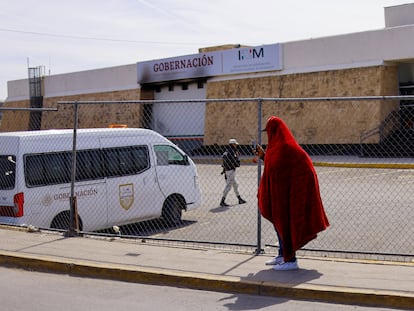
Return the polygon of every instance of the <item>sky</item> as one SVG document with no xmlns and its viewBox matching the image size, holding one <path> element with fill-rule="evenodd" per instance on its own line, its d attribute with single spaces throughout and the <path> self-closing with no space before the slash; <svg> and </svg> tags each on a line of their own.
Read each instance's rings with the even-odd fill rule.
<svg viewBox="0 0 414 311">
<path fill-rule="evenodd" d="M 0 0 L 0 101 L 7 99 L 7 81 L 26 79 L 28 75 L 28 67 L 42 66 L 46 75 L 67 73 L 136 63 L 142 61 L 172 57 L 198 53 L 198 48 L 228 44 L 237 44 L 255 46 L 316 38 L 385 28 L 384 7 L 414 2 L 409 0 L 229 0 L 54 0 Z"/>
</svg>

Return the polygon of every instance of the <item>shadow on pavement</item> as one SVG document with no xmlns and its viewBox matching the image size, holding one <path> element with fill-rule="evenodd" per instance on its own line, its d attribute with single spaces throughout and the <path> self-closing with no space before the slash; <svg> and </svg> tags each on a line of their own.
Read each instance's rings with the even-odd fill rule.
<svg viewBox="0 0 414 311">
<path fill-rule="evenodd" d="M 322 274 L 315 270 L 300 269 L 293 271 L 275 271 L 270 268 L 269 269 L 263 270 L 255 274 L 251 273 L 246 277 L 241 279 L 250 280 L 254 280 L 268 282 L 281 283 L 285 288 L 287 283 L 292 289 L 297 285 L 305 283 L 311 280 L 320 278 Z M 286 298 L 283 293 L 286 290 L 281 287 L 280 292 L 273 296 L 272 297 L 263 295 L 258 296 L 242 294 L 233 294 L 221 300 L 234 300 L 234 302 L 230 302 L 224 305 L 230 310 L 251 310 L 260 309 L 277 304 L 282 304 L 292 299 Z M 284 294 L 289 295 L 289 292 Z"/>
</svg>

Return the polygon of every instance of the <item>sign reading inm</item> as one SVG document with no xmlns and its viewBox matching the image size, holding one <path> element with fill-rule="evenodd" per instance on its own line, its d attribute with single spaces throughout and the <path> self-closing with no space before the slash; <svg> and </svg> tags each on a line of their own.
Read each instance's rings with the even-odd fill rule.
<svg viewBox="0 0 414 311">
<path fill-rule="evenodd" d="M 231 74 L 255 72 L 281 70 L 282 68 L 281 45 L 278 44 L 247 48 L 241 48 L 211 52 L 150 61 L 141 62 L 137 63 L 138 81 L 140 84 L 193 78 L 224 75 Z"/>
</svg>

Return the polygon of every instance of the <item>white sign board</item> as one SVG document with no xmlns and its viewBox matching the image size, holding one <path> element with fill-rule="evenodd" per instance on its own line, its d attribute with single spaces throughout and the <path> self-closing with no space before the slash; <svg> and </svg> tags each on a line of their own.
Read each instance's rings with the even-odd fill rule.
<svg viewBox="0 0 414 311">
<path fill-rule="evenodd" d="M 242 73 L 281 70 L 282 66 L 281 44 L 275 44 L 273 45 L 265 45 L 257 47 L 247 48 L 241 48 L 210 52 L 157 60 L 141 62 L 137 63 L 138 81 L 139 84 L 167 81 L 203 77 Z"/>
<path fill-rule="evenodd" d="M 222 74 L 229 74 L 242 73 L 266 71 L 278 70 L 282 70 L 281 46 L 279 43 L 274 45 L 269 45 L 251 48 L 242 48 L 223 51 L 222 56 L 222 62 L 223 70 Z"/>
</svg>

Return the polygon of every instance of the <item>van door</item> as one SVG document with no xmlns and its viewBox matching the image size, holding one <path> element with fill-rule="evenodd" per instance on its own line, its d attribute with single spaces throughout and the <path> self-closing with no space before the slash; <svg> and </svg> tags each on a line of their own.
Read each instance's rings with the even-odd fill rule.
<svg viewBox="0 0 414 311">
<path fill-rule="evenodd" d="M 66 151 L 62 152 L 56 152 L 36 154 L 27 154 L 24 156 L 25 178 L 26 187 L 24 192 L 25 210 L 25 220 L 27 224 L 43 227 L 63 228 L 67 227 L 67 216 L 61 217 L 62 213 L 67 215 L 70 208 L 70 196 L 71 192 L 70 181 L 70 174 L 71 152 Z M 75 190 L 78 212 L 82 222 L 82 229 L 86 231 L 101 229 L 106 227 L 107 223 L 107 209 L 105 191 L 105 186 L 99 153 L 97 150 L 82 150 L 77 152 L 77 166 Z"/>
<path fill-rule="evenodd" d="M 199 204 L 201 194 L 197 182 L 196 170 L 192 161 L 180 150 L 174 146 L 165 144 L 158 144 L 153 146 L 157 159 L 156 164 L 157 174 L 160 186 L 162 191 L 166 197 L 172 194 L 177 193 L 183 195 L 187 204 L 192 204 L 196 203 Z"/>
<path fill-rule="evenodd" d="M 108 206 L 108 226 L 126 224 L 154 218 L 158 218 L 161 214 L 164 198 L 158 185 L 154 166 L 152 165 L 150 153 L 148 145 L 138 145 L 111 147 L 119 143 L 119 139 L 107 139 L 101 139 L 106 166 L 106 183 Z"/>
</svg>

